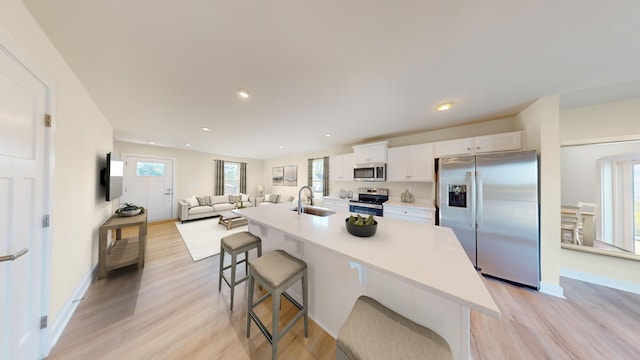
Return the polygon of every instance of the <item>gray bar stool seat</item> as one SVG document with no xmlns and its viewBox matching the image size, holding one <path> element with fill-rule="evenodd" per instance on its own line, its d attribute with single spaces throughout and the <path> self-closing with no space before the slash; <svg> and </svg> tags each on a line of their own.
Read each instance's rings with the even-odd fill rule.
<svg viewBox="0 0 640 360">
<path fill-rule="evenodd" d="M 272 359 L 276 359 L 278 343 L 281 338 L 300 318 L 304 316 L 304 328 L 305 338 L 308 337 L 308 301 L 307 278 L 307 267 L 306 263 L 282 250 L 274 250 L 250 262 L 249 269 L 247 325 L 246 336 L 250 337 L 251 320 L 253 320 L 272 346 Z M 279 329 L 279 322 L 281 294 L 300 310 L 283 329 Z M 254 307 L 266 300 L 270 295 L 272 299 L 272 329 L 270 333 L 254 311 Z M 285 291 L 301 279 L 303 304 L 300 304 Z M 255 280 L 268 292 L 254 302 L 254 288 Z"/>
<path fill-rule="evenodd" d="M 262 255 L 261 240 L 258 236 L 252 234 L 247 231 L 242 231 L 221 238 L 220 247 L 219 285 L 219 292 L 221 289 L 221 284 L 223 279 L 230 288 L 230 310 L 233 311 L 234 297 L 234 290 L 236 285 L 248 279 L 248 252 L 253 249 L 257 249 L 257 256 L 260 257 Z M 236 279 L 236 269 L 237 265 L 245 262 L 245 276 L 240 279 Z M 231 264 L 224 267 L 225 252 L 231 256 Z M 230 280 L 228 279 L 223 272 L 231 268 Z M 237 256 L 244 253 L 245 255 L 243 260 L 237 261 Z"/>
<path fill-rule="evenodd" d="M 452 359 L 453 357 L 450 347 L 446 340 L 433 331 L 398 314 L 368 296 L 360 296 L 353 307 L 349 316 L 340 330 L 336 343 L 336 360 L 353 359 L 387 360 L 392 359 Z"/>
</svg>

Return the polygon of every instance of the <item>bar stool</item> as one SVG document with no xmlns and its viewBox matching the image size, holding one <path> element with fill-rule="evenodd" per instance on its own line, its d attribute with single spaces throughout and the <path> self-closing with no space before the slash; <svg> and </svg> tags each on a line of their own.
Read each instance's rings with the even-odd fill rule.
<svg viewBox="0 0 640 360">
<path fill-rule="evenodd" d="M 300 317 L 304 316 L 304 326 L 305 338 L 308 338 L 308 310 L 307 267 L 306 263 L 282 250 L 276 250 L 267 253 L 261 257 L 250 262 L 249 267 L 247 326 L 246 337 L 250 336 L 251 319 L 255 322 L 272 346 L 272 359 L 276 360 L 278 342 L 295 323 Z M 270 296 L 272 296 L 272 329 L 271 334 L 252 309 Z M 289 323 L 280 331 L 279 322 L 281 294 L 300 310 Z M 303 303 L 302 306 L 286 292 L 294 283 L 301 279 Z M 255 280 L 268 292 L 254 303 L 253 299 Z"/>
<path fill-rule="evenodd" d="M 368 296 L 360 296 L 353 307 L 349 316 L 340 330 L 336 343 L 336 360 L 357 359 L 385 360 L 390 359 L 452 359 L 453 357 L 450 347 L 446 340 L 433 331 L 398 314 Z"/>
<path fill-rule="evenodd" d="M 231 289 L 230 310 L 233 311 L 234 297 L 234 290 L 236 285 L 248 279 L 248 252 L 256 247 L 258 257 L 262 256 L 261 240 L 258 236 L 254 235 L 247 231 L 243 231 L 226 236 L 221 238 L 220 247 L 219 285 L 219 292 L 221 289 L 221 284 L 223 279 Z M 245 275 L 242 279 L 236 280 L 236 266 L 244 262 L 245 264 Z M 225 253 L 231 254 L 231 265 L 224 266 Z M 231 276 L 229 281 L 223 273 L 228 269 L 231 269 Z M 245 253 L 244 259 L 237 262 L 237 255 Z"/>
</svg>

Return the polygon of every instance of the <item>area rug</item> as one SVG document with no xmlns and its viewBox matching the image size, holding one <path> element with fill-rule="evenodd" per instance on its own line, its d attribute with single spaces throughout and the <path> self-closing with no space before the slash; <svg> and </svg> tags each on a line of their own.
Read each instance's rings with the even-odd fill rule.
<svg viewBox="0 0 640 360">
<path fill-rule="evenodd" d="M 228 235 L 242 231 L 247 231 L 248 225 L 237 226 L 229 230 L 223 224 L 218 224 L 219 218 L 196 220 L 184 223 L 178 222 L 175 223 L 185 244 L 191 255 L 193 262 L 218 254 L 220 249 L 220 239 Z"/>
</svg>

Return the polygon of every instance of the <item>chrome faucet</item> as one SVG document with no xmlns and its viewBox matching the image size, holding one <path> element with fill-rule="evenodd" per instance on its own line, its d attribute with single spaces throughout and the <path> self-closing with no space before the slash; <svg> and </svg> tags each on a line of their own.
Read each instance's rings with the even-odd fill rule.
<svg viewBox="0 0 640 360">
<path fill-rule="evenodd" d="M 301 197 L 302 192 L 305 188 L 309 190 L 311 195 L 311 201 L 313 201 L 313 191 L 311 187 L 309 186 L 302 186 L 299 191 L 298 195 L 298 199 L 297 210 L 298 214 L 301 214 L 302 212 Z"/>
</svg>

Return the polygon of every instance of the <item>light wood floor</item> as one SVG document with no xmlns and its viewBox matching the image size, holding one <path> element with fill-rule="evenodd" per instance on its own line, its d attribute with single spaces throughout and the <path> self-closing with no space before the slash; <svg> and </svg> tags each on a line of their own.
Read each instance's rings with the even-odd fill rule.
<svg viewBox="0 0 640 360">
<path fill-rule="evenodd" d="M 129 267 L 111 272 L 107 278 L 92 284 L 48 359 L 266 359 L 270 357 L 270 344 L 253 324 L 250 339 L 245 337 L 246 316 L 244 296 L 247 287 L 243 284 L 236 287 L 235 312 L 229 312 L 229 289 L 223 285 L 222 293 L 217 290 L 218 255 L 193 263 L 174 224 L 169 222 L 149 224 L 146 265 L 142 272 Z M 502 313 L 502 320 L 496 320 L 471 311 L 472 359 L 640 359 L 640 296 L 565 278 L 560 278 L 567 300 L 561 299 L 485 277 L 485 282 Z M 310 320 L 309 338 L 305 340 L 301 321 L 281 340 L 279 355 L 280 359 L 335 359 L 335 340 Z M 269 304 L 265 304 L 258 312 L 269 328 Z M 283 305 L 284 321 L 293 316 L 292 306 Z"/>
</svg>

